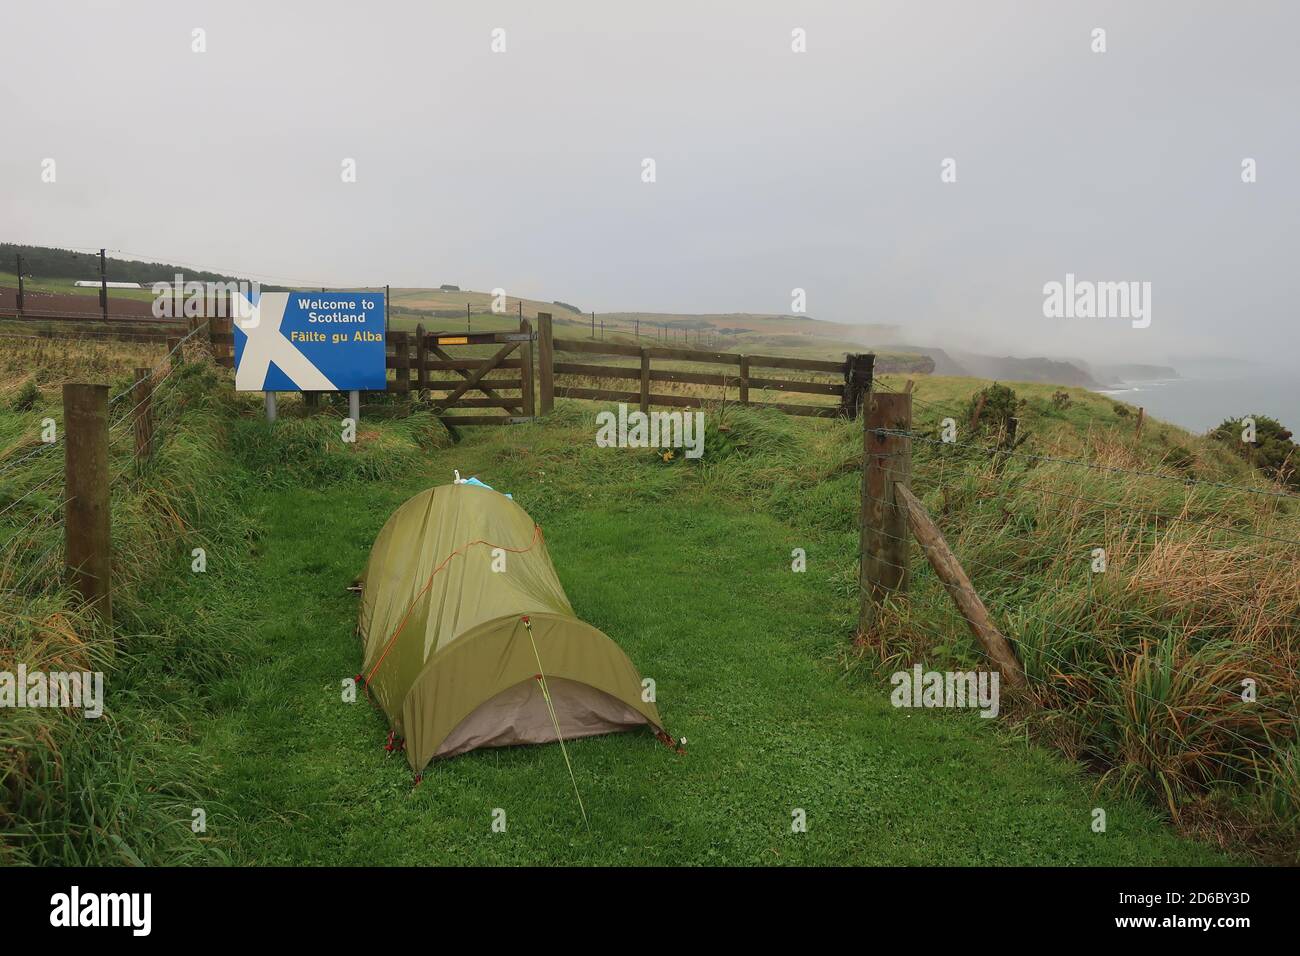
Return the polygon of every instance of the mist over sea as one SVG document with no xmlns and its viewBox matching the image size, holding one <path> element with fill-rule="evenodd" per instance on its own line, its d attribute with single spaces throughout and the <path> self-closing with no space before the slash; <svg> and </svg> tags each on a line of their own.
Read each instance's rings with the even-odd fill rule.
<svg viewBox="0 0 1300 956">
<path fill-rule="evenodd" d="M 1103 394 L 1132 405 L 1144 407 L 1148 415 L 1179 425 L 1199 434 L 1228 419 L 1250 414 L 1264 414 L 1274 417 L 1300 435 L 1300 375 L 1272 369 L 1263 369 L 1220 377 L 1203 375 L 1178 379 L 1127 383 L 1123 386 L 1098 391 Z"/>
</svg>

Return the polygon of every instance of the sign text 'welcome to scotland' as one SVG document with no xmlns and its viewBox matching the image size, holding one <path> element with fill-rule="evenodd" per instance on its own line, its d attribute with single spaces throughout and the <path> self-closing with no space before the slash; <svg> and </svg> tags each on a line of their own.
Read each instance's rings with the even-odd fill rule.
<svg viewBox="0 0 1300 956">
<path fill-rule="evenodd" d="M 320 391 L 385 390 L 385 303 L 383 294 L 343 292 L 266 292 L 245 304 L 234 321 L 236 388 L 241 391 Z"/>
</svg>

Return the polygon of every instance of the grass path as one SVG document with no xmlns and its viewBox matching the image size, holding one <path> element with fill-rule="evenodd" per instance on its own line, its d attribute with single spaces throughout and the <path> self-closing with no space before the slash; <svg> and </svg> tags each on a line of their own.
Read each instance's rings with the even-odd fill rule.
<svg viewBox="0 0 1300 956">
<path fill-rule="evenodd" d="M 274 864 L 1204 864 L 1224 861 L 1216 852 L 1179 838 L 1139 803 L 1094 794 L 1091 781 L 1056 755 L 1003 736 L 978 717 L 892 709 L 884 695 L 849 690 L 823 662 L 840 639 L 841 603 L 811 547 L 808 574 L 790 572 L 791 531 L 767 516 L 692 495 L 628 497 L 599 507 L 549 499 L 524 466 L 473 438 L 457 448 L 433 453 L 428 471 L 400 482 L 264 492 L 247 504 L 261 512 L 266 530 L 256 564 L 260 606 L 247 625 L 258 632 L 261 659 L 220 686 L 217 715 L 198 733 L 201 755 L 214 763 L 223 806 L 210 816 L 211 836 L 228 847 L 235 862 Z M 660 709 L 672 733 L 689 738 L 687 756 L 676 756 L 644 732 L 576 741 L 569 749 L 593 827 L 584 831 L 560 751 L 554 746 L 481 751 L 433 765 L 414 791 L 405 761 L 381 749 L 387 725 L 369 702 L 342 703 L 339 680 L 358 671 L 360 648 L 353 634 L 357 597 L 344 591 L 387 515 L 411 493 L 447 479 L 453 466 L 510 490 L 543 523 L 552 557 L 577 613 L 616 639 L 645 676 L 656 679 Z M 1091 832 L 1091 810 L 1107 809 L 1107 833 Z M 792 809 L 807 811 L 807 833 L 791 833 Z M 506 810 L 507 832 L 491 832 L 493 808 Z"/>
</svg>

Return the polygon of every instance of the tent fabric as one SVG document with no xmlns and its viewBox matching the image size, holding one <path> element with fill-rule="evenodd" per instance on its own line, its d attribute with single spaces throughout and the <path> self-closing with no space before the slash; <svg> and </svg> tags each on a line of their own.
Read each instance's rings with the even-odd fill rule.
<svg viewBox="0 0 1300 956">
<path fill-rule="evenodd" d="M 478 747 L 554 741 L 555 727 L 540 695 L 538 657 L 565 739 L 644 726 L 664 729 L 654 703 L 641 700 L 641 677 L 616 642 L 576 617 L 555 572 L 540 529 L 517 503 L 494 491 L 471 484 L 437 486 L 415 495 L 395 511 L 377 536 L 361 580 L 363 587 L 358 629 L 363 645 L 363 675 L 370 693 L 405 743 L 411 769 L 420 770 L 435 756 L 448 756 Z M 492 570 L 501 557 L 494 549 L 504 550 L 505 571 Z M 527 615 L 533 634 L 522 624 Z"/>
</svg>

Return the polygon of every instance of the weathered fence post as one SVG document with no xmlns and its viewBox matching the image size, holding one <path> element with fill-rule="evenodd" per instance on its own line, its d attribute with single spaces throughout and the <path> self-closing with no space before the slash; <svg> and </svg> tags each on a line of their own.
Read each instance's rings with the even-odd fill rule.
<svg viewBox="0 0 1300 956">
<path fill-rule="evenodd" d="M 554 396 L 554 358 L 552 318 L 551 313 L 538 313 L 538 360 L 540 403 L 540 414 L 545 415 L 552 411 Z"/>
<path fill-rule="evenodd" d="M 308 414 L 314 413 L 320 406 L 320 393 L 315 391 L 308 391 L 303 393 L 305 406 L 308 410 Z"/>
<path fill-rule="evenodd" d="M 879 607 L 890 592 L 907 590 L 909 549 L 906 512 L 895 496 L 895 483 L 909 484 L 911 468 L 911 438 L 890 432 L 911 432 L 911 394 L 871 392 L 866 397 L 868 408 L 864 417 L 864 458 L 862 490 L 860 545 L 860 606 L 859 630 L 864 633 L 876 620 Z"/>
<path fill-rule="evenodd" d="M 423 324 L 417 324 L 415 333 L 416 337 L 416 362 L 419 397 L 422 401 L 428 398 L 429 371 L 427 367 L 428 361 L 428 340 Z"/>
<path fill-rule="evenodd" d="M 65 567 L 68 581 L 105 623 L 111 623 L 111 571 L 109 494 L 108 385 L 64 384 L 63 391 L 65 442 Z"/>
<path fill-rule="evenodd" d="M 153 438 L 152 399 L 153 387 L 152 368 L 136 368 L 133 388 L 130 398 L 133 408 L 132 414 L 135 444 L 135 457 L 137 469 L 142 469 L 152 453 Z"/>
<path fill-rule="evenodd" d="M 844 369 L 844 383 L 840 411 L 843 416 L 853 420 L 861 413 L 864 396 L 871 388 L 874 365 L 874 354 L 852 354 L 847 357 Z"/>
<path fill-rule="evenodd" d="M 168 355 L 170 368 L 173 372 L 183 363 L 184 358 L 182 338 L 174 336 L 168 336 L 166 339 L 166 347 Z"/>
<path fill-rule="evenodd" d="M 640 347 L 640 410 L 644 413 L 648 413 L 650 404 L 650 357 L 646 348 Z"/>
<path fill-rule="evenodd" d="M 393 343 L 394 353 L 394 391 L 406 394 L 409 398 L 410 386 L 410 370 L 411 358 L 408 337 L 408 333 L 401 331 L 391 331 L 387 334 Z"/>
<path fill-rule="evenodd" d="M 1136 418 L 1135 435 L 1135 439 L 1140 440 L 1145 415 L 1144 411 L 1144 407 L 1139 407 L 1138 414 Z"/>
<path fill-rule="evenodd" d="M 749 383 L 750 361 L 748 355 L 742 354 L 740 357 L 739 367 L 740 371 L 739 388 L 739 402 L 743 405 L 749 404 Z"/>
<path fill-rule="evenodd" d="M 533 331 L 531 323 L 526 319 L 521 319 L 519 325 L 519 333 L 529 337 L 521 342 L 519 350 L 521 361 L 521 393 L 524 418 L 535 418 L 533 354 L 532 339 Z"/>
<path fill-rule="evenodd" d="M 218 347 L 216 339 L 219 331 L 215 319 L 215 303 L 212 297 L 205 295 L 203 300 L 204 306 L 204 313 L 203 320 L 206 324 L 209 349 L 214 361 L 220 365 Z"/>
</svg>

